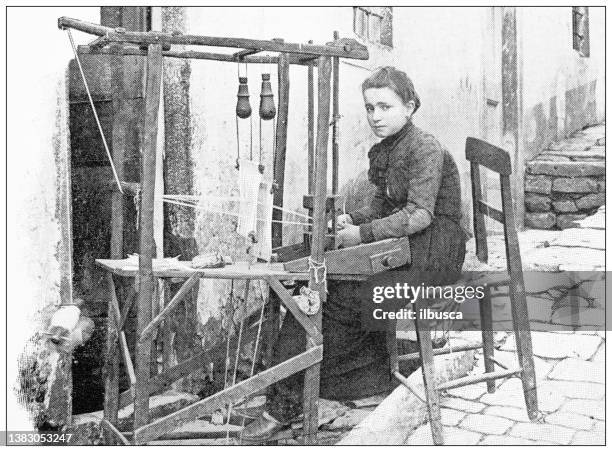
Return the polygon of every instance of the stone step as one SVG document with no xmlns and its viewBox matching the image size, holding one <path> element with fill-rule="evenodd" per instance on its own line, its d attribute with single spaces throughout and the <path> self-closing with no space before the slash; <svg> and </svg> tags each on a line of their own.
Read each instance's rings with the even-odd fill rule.
<svg viewBox="0 0 612 452">
<path fill-rule="evenodd" d="M 605 162 L 575 162 L 571 161 L 567 162 L 535 161 L 531 161 L 526 164 L 528 174 L 534 174 L 569 177 L 590 176 L 600 176 L 605 175 Z"/>
</svg>

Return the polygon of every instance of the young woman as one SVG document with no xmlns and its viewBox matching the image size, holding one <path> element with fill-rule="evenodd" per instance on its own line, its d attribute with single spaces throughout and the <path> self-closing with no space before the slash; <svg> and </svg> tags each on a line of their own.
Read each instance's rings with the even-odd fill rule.
<svg viewBox="0 0 612 452">
<path fill-rule="evenodd" d="M 460 225 L 461 213 L 460 179 L 456 165 L 451 155 L 436 139 L 413 124 L 412 117 L 421 104 L 412 82 L 405 73 L 393 67 L 385 67 L 378 70 L 363 82 L 362 89 L 368 122 L 374 134 L 383 139 L 369 150 L 369 181 L 377 187 L 372 202 L 364 208 L 338 217 L 340 244 L 345 247 L 396 237 L 410 236 L 412 263 L 403 270 L 413 277 L 412 284 L 445 284 L 454 282 L 461 270 L 465 253 L 465 235 Z M 321 368 L 321 397 L 339 400 L 354 400 L 390 390 L 393 386 L 390 374 L 385 332 L 367 332 L 362 326 L 359 284 L 329 280 L 327 301 L 323 308 L 324 353 Z M 265 413 L 244 429 L 243 439 L 250 441 L 263 441 L 273 435 L 298 416 L 302 409 L 303 371 L 269 387 Z M 288 313 L 284 320 L 274 352 L 274 364 L 281 362 L 305 350 L 305 334 L 297 321 Z"/>
</svg>

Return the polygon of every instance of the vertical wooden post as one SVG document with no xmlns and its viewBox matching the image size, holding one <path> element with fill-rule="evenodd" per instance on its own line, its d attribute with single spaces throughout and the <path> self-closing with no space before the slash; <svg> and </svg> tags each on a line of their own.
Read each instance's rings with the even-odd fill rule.
<svg viewBox="0 0 612 452">
<path fill-rule="evenodd" d="M 122 47 L 119 45 L 115 45 L 111 48 L 115 52 L 111 57 L 111 82 L 113 115 L 112 134 L 112 152 L 113 162 L 120 182 L 124 180 L 124 159 L 126 143 L 127 123 L 127 119 L 125 113 L 125 102 L 126 96 L 124 78 L 124 64 L 122 52 Z M 124 227 L 123 206 L 123 194 L 117 190 L 113 190 L 112 195 L 111 222 L 111 259 L 123 259 L 123 231 Z"/>
<path fill-rule="evenodd" d="M 162 67 L 161 44 L 151 44 L 148 49 L 146 76 L 145 107 L 145 131 L 141 171 L 141 188 L 140 229 L 139 280 L 137 333 L 138 339 L 151 320 L 151 306 L 155 281 L 152 269 L 152 259 L 154 251 L 154 228 L 153 221 L 155 178 L 156 166 L 157 122 L 160 98 Z M 149 390 L 151 347 L 150 341 L 137 341 L 136 350 L 136 381 L 134 411 L 134 426 L 135 430 L 148 423 L 149 411 Z"/>
<path fill-rule="evenodd" d="M 315 128 L 314 119 L 314 63 L 310 62 L 308 65 L 308 102 L 307 106 L 308 122 L 308 194 L 313 194 L 313 182 L 314 160 L 314 126 Z M 309 209 L 309 216 L 312 216 L 312 209 Z M 312 41 L 308 42 L 312 44 Z"/>
<path fill-rule="evenodd" d="M 113 53 L 111 57 L 111 83 L 113 116 L 112 133 L 112 156 L 119 180 L 123 181 L 123 166 L 125 143 L 126 122 L 124 116 L 125 109 L 124 102 L 125 98 L 124 69 L 123 58 L 120 45 L 112 45 Z M 115 326 L 113 306 L 110 298 L 108 302 L 107 320 L 106 356 L 104 362 L 104 379 L 105 383 L 104 396 L 104 419 L 116 426 L 118 419 L 119 399 L 119 357 L 116 345 L 119 332 Z M 111 259 L 121 259 L 123 255 L 123 196 L 118 190 L 114 190 L 111 196 L 111 234 L 110 255 Z M 109 445 L 114 444 L 115 436 L 105 430 L 104 435 L 105 444 Z M 115 296 L 112 274 L 107 274 L 110 297 Z"/>
<path fill-rule="evenodd" d="M 329 133 L 330 96 L 331 92 L 331 72 L 332 68 L 331 57 L 321 56 L 318 60 L 318 116 L 315 161 L 313 216 L 313 231 L 311 253 L 311 258 L 315 266 L 324 265 L 324 249 L 327 226 L 326 221 L 327 167 L 327 149 Z M 304 444 L 316 444 L 318 425 L 318 402 L 320 386 L 320 364 L 318 363 L 306 369 L 304 384 Z M 322 305 L 326 302 L 326 283 L 322 269 L 311 268 L 309 287 L 318 291 Z M 322 328 L 322 306 L 320 310 L 313 318 L 318 328 Z M 308 347 L 312 347 L 312 341 L 308 341 Z"/>
<path fill-rule="evenodd" d="M 115 324 L 113 306 L 109 299 L 107 312 L 106 349 L 103 372 L 104 378 L 104 411 L 103 418 L 112 424 L 116 426 L 118 422 L 119 398 L 119 356 L 117 352 L 116 343 L 118 339 L 118 332 Z M 105 429 L 104 432 L 104 441 L 105 445 L 115 445 L 115 436 Z M 116 290 L 112 280 L 112 273 L 107 273 L 108 292 Z M 115 295 L 111 292 L 111 296 Z"/>
<path fill-rule="evenodd" d="M 332 110 L 333 114 L 332 121 L 332 193 L 333 197 L 332 220 L 332 232 L 334 243 L 334 250 L 336 246 L 337 224 L 336 219 L 337 200 L 335 196 L 338 194 L 339 144 L 339 71 L 339 57 L 333 57 L 333 82 L 332 105 Z M 339 39 L 339 35 L 338 31 L 334 31 L 333 37 L 335 41 Z"/>
<path fill-rule="evenodd" d="M 279 55 L 278 68 L 278 113 L 276 125 L 276 149 L 273 166 L 273 174 L 274 182 L 277 184 L 274 193 L 273 200 L 274 206 L 283 207 L 285 162 L 286 156 L 289 99 L 289 71 L 290 67 L 288 55 L 282 53 Z M 282 221 L 282 211 L 278 209 L 273 210 L 272 218 L 277 221 L 272 223 L 272 244 L 273 248 L 282 246 Z"/>
<path fill-rule="evenodd" d="M 307 105 L 308 125 L 307 123 L 308 131 L 308 194 L 312 195 L 314 190 L 313 186 L 314 170 L 314 154 L 315 142 L 314 144 L 315 136 L 315 123 L 314 116 L 315 112 L 314 91 L 314 62 L 310 61 L 308 65 L 308 94 Z M 313 209 L 308 207 L 308 216 L 312 217 L 313 213 Z M 312 232 L 312 226 L 309 226 L 310 232 Z M 308 221 L 312 225 L 312 219 Z M 312 40 L 308 42 L 312 44 Z"/>
</svg>

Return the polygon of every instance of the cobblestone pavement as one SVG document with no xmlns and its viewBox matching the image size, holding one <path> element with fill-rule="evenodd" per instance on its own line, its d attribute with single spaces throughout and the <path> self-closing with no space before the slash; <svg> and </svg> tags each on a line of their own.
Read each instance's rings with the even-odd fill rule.
<svg viewBox="0 0 612 452">
<path fill-rule="evenodd" d="M 596 214 L 578 222 L 578 227 L 561 231 L 525 230 L 519 235 L 531 323 L 539 408 L 543 418 L 538 422 L 530 422 L 527 416 L 520 379 L 515 378 L 498 381 L 496 391 L 488 394 L 485 383 L 446 391 L 442 399 L 442 417 L 446 444 L 478 445 L 605 445 L 605 330 L 604 326 L 605 276 L 605 207 L 601 207 Z M 464 270 L 484 271 L 505 269 L 505 250 L 502 235 L 489 238 L 490 260 L 485 266 L 476 260 L 471 242 Z M 507 365 L 516 365 L 514 335 L 502 332 L 496 333 L 496 359 Z M 511 327 L 507 293 L 492 299 L 498 330 L 506 322 L 508 331 Z M 412 445 L 433 444 L 429 423 L 419 426 L 406 441 Z M 580 317 L 572 317 L 569 300 L 577 301 Z M 481 353 L 472 374 L 483 373 L 484 365 Z M 473 335 L 478 340 L 480 332 L 463 332 L 462 337 Z"/>
</svg>

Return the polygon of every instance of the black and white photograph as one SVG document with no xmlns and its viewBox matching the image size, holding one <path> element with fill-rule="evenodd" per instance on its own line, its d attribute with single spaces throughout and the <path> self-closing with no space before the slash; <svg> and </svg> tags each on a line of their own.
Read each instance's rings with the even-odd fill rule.
<svg viewBox="0 0 612 452">
<path fill-rule="evenodd" d="M 400 446 L 606 446 L 606 7 L 601 1 L 583 5 L 333 5 L 102 6 L 91 2 L 72 6 L 4 5 L 5 26 L 5 282 L 5 380 L 2 445 L 83 446 Z"/>
</svg>

